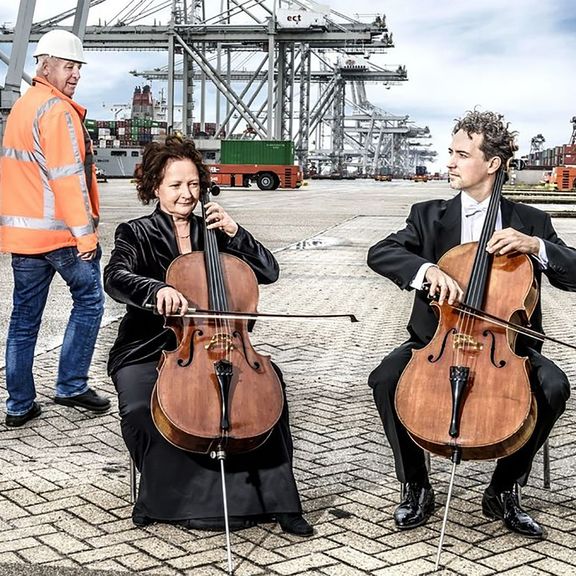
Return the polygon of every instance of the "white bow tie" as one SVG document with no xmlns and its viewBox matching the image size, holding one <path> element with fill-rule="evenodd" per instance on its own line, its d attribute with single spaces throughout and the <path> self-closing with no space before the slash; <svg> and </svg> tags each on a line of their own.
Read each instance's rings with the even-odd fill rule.
<svg viewBox="0 0 576 576">
<path fill-rule="evenodd" d="M 464 214 L 466 217 L 470 217 L 475 215 L 484 213 L 488 210 L 486 205 L 478 204 L 471 204 L 473 205 L 468 205 L 464 206 Z"/>
</svg>

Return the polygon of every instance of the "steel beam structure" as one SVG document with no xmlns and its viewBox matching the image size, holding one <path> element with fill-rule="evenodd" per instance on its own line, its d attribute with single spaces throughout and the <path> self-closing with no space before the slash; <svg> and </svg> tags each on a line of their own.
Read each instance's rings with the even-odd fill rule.
<svg viewBox="0 0 576 576">
<path fill-rule="evenodd" d="M 113 50 L 164 51 L 168 53 L 168 65 L 163 69 L 135 74 L 168 80 L 168 123 L 174 127 L 176 82 L 182 82 L 184 131 L 192 136 L 194 121 L 199 122 L 201 131 L 212 111 L 220 134 L 267 139 L 291 139 L 295 141 L 298 160 L 306 171 L 310 157 L 321 160 L 323 170 L 342 175 L 351 170 L 366 176 L 405 161 L 405 170 L 409 164 L 408 146 L 404 141 L 411 130 L 374 107 L 366 100 L 365 83 L 381 83 L 389 86 L 407 80 L 407 71 L 401 66 L 390 69 L 377 66 L 367 60 L 371 55 L 384 53 L 395 46 L 381 14 L 367 23 L 337 12 L 311 0 L 174 0 L 148 0 L 140 2 L 114 2 L 115 21 L 89 23 L 89 10 L 107 0 L 78 0 L 76 9 L 30 25 L 28 36 L 33 43 L 50 27 L 67 24 L 74 16 L 73 30 L 84 38 L 85 49 L 103 51 Z M 13 54 L 21 34 L 5 28 L 2 40 L 13 43 Z M 315 84 L 319 87 L 318 97 L 313 100 L 310 87 Z M 199 102 L 199 116 L 194 105 L 195 100 Z M 33 3 L 21 0 L 21 7 Z M 215 105 L 207 107 L 208 100 L 215 101 Z M 358 115 L 363 109 L 366 119 Z"/>
<path fill-rule="evenodd" d="M 20 94 L 20 86 L 22 82 L 29 37 L 32 26 L 35 6 L 35 0 L 25 2 L 20 2 L 13 42 L 11 55 L 8 59 L 8 69 L 6 74 L 4 88 L 0 94 L 0 111 L 4 112 L 10 109 Z"/>
</svg>

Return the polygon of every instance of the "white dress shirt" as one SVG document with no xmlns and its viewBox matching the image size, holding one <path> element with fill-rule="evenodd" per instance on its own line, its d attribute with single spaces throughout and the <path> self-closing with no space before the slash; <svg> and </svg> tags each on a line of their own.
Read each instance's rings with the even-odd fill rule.
<svg viewBox="0 0 576 576">
<path fill-rule="evenodd" d="M 479 203 L 465 192 L 461 192 L 461 244 L 479 240 L 490 200 L 490 197 Z M 502 221 L 501 210 L 499 206 L 495 230 L 502 230 Z"/>
</svg>

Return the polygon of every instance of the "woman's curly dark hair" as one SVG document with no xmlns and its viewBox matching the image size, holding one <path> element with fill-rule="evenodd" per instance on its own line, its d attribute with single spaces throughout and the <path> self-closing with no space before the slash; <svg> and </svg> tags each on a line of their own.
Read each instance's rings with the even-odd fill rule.
<svg viewBox="0 0 576 576">
<path fill-rule="evenodd" d="M 475 110 L 473 111 L 467 111 L 464 117 L 460 119 L 456 119 L 456 124 L 452 133 L 453 135 L 462 130 L 466 132 L 470 138 L 472 134 L 482 135 L 483 139 L 479 149 L 483 152 L 486 161 L 496 156 L 500 157 L 505 166 L 507 161 L 514 156 L 514 152 L 518 150 L 516 142 L 517 131 L 509 131 L 509 123 L 505 123 L 503 115 L 489 111 L 483 112 Z"/>
<path fill-rule="evenodd" d="M 155 192 L 160 185 L 164 177 L 166 166 L 169 160 L 178 159 L 189 159 L 195 164 L 199 173 L 201 191 L 209 190 L 211 183 L 210 172 L 204 163 L 201 154 L 196 148 L 193 140 L 176 135 L 168 135 L 164 142 L 152 142 L 146 145 L 143 153 L 142 162 L 137 168 L 134 174 L 138 196 L 141 202 L 146 205 L 153 201 L 158 201 Z"/>
</svg>

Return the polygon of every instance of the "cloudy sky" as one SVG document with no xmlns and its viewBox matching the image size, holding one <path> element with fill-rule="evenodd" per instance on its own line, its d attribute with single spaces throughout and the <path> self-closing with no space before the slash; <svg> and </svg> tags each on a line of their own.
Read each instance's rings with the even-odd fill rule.
<svg viewBox="0 0 576 576">
<path fill-rule="evenodd" d="M 388 27 L 393 34 L 395 47 L 384 55 L 372 56 L 372 61 L 392 69 L 401 64 L 407 66 L 409 81 L 386 90 L 382 85 L 367 85 L 368 98 L 373 104 L 392 114 L 408 115 L 417 125 L 430 127 L 438 157 L 434 169 L 442 169 L 454 119 L 470 109 L 495 110 L 504 114 L 519 135 L 520 154 L 528 153 L 532 136 L 543 134 L 546 148 L 568 143 L 572 130 L 571 119 L 576 113 L 573 95 L 576 91 L 574 56 L 576 52 L 576 3 L 572 0 L 477 0 L 468 2 L 453 0 L 360 0 L 325 0 L 324 4 L 341 13 L 368 18 L 375 14 L 375 4 L 385 14 Z M 88 107 L 90 118 L 111 118 L 110 106 L 128 102 L 134 86 L 144 82 L 128 74 L 131 69 L 166 64 L 166 54 L 129 52 L 97 55 L 90 51 L 90 60 L 75 98 Z M 75 6 L 75 0 L 37 0 L 34 20 L 38 21 Z M 109 0 L 91 11 L 90 24 L 97 17 L 113 17 L 127 0 Z M 0 24 L 16 22 L 19 0 L 3 0 L 0 5 Z M 7 68 L 0 62 L 0 85 Z M 26 71 L 33 73 L 32 58 Z M 159 90 L 161 86 L 153 83 L 153 89 Z M 6 52 L 9 46 L 0 46 Z"/>
</svg>

